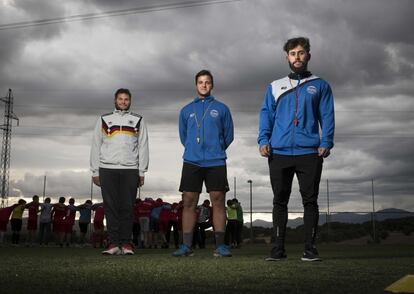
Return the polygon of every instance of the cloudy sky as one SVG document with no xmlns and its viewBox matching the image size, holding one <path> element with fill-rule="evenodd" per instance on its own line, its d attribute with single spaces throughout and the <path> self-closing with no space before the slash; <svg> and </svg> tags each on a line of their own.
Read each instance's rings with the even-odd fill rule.
<svg viewBox="0 0 414 294">
<path fill-rule="evenodd" d="M 330 211 L 371 211 L 371 179 L 374 179 L 375 209 L 394 207 L 413 211 L 414 165 L 414 66 L 413 1 L 363 0 L 300 1 L 252 0 L 230 1 L 149 1 L 0 0 L 0 96 L 5 96 L 10 87 L 14 95 L 14 111 L 21 123 L 13 129 L 10 176 L 10 195 L 27 198 L 43 192 L 43 179 L 46 174 L 46 196 L 74 196 L 79 203 L 90 197 L 89 153 L 93 126 L 98 116 L 113 109 L 113 92 L 120 87 L 130 88 L 133 95 L 133 111 L 143 114 L 148 124 L 150 139 L 150 167 L 141 196 L 161 197 L 171 201 L 179 200 L 178 186 L 180 177 L 183 147 L 179 144 L 177 121 L 180 108 L 195 97 L 193 77 L 201 68 L 211 69 L 215 78 L 214 95 L 230 107 L 235 124 L 235 140 L 228 150 L 228 174 L 233 196 L 233 182 L 236 177 L 237 196 L 248 211 L 249 204 L 249 178 L 253 181 L 254 211 L 271 211 L 272 198 L 266 160 L 259 156 L 257 144 L 258 113 L 266 86 L 289 73 L 282 47 L 286 39 L 302 35 L 310 38 L 312 58 L 309 70 L 331 83 L 334 92 L 336 113 L 335 148 L 325 162 L 320 191 L 320 209 L 325 212 L 327 205 L 327 179 L 329 179 Z M 301 211 L 301 200 L 295 183 L 290 204 L 291 211 Z M 38 25 L 34 21 L 58 18 L 52 24 Z M 96 187 L 92 190 L 94 199 L 101 198 Z M 64 17 L 78 16 L 72 21 L 59 21 Z M 85 13 L 99 18 L 84 19 Z M 120 10 L 125 13 L 105 13 Z M 3 102 L 0 109 L 2 117 L 4 109 Z"/>
</svg>

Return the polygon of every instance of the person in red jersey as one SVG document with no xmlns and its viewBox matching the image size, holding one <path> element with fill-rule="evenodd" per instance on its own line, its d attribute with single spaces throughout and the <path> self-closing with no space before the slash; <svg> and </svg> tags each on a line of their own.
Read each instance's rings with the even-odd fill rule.
<svg viewBox="0 0 414 294">
<path fill-rule="evenodd" d="M 105 216 L 103 203 L 101 202 L 102 203 L 97 203 L 93 205 L 92 204 L 92 209 L 94 212 L 93 224 L 94 228 L 94 232 L 92 238 L 92 243 L 94 248 L 96 248 L 99 243 L 99 247 L 103 247 L 104 243 L 104 234 L 105 236 L 104 227 L 104 220 Z"/>
<path fill-rule="evenodd" d="M 67 212 L 67 206 L 63 203 L 65 203 L 65 197 L 59 197 L 59 202 L 53 205 L 52 212 L 52 216 L 53 232 L 55 235 L 56 244 L 57 244 L 61 247 L 63 247 L 63 242 L 65 235 L 65 219 Z"/>
<path fill-rule="evenodd" d="M 10 216 L 13 210 L 17 205 L 18 204 L 11 205 L 13 206 L 2 208 L 0 210 L 0 246 L 3 242 L 4 244 L 4 237 L 5 233 L 7 230 L 7 225 L 9 221 Z"/>
<path fill-rule="evenodd" d="M 177 207 L 176 206 L 177 214 L 177 218 L 178 226 L 177 224 L 179 236 L 179 243 L 180 245 L 183 241 L 183 233 L 182 224 L 183 206 L 183 200 L 179 201 Z"/>
<path fill-rule="evenodd" d="M 28 231 L 26 243 L 29 247 L 34 245 L 34 240 L 36 233 L 38 225 L 38 221 L 39 205 L 40 207 L 39 200 L 39 196 L 35 194 L 32 198 L 32 202 L 28 203 L 25 208 L 28 209 L 28 214 L 27 229 Z"/>
<path fill-rule="evenodd" d="M 159 230 L 161 238 L 162 243 L 161 248 L 167 249 L 169 248 L 169 244 L 167 241 L 166 236 L 168 232 L 168 229 L 170 229 L 169 224 L 170 216 L 172 207 L 170 203 L 166 202 L 163 202 L 161 211 L 159 219 Z"/>
<path fill-rule="evenodd" d="M 140 198 L 136 198 L 136 200 L 134 206 L 133 228 L 132 232 L 133 234 L 133 242 L 136 247 L 137 247 L 140 245 L 141 241 L 141 233 L 139 221 L 139 204 L 141 201 L 141 199 Z"/>
<path fill-rule="evenodd" d="M 179 204 L 175 202 L 171 204 L 171 210 L 169 210 L 168 225 L 166 232 L 166 241 L 168 246 L 170 243 L 171 228 L 173 229 L 174 243 L 176 249 L 178 249 L 179 244 L 180 240 L 179 238 L 178 221 L 178 214 Z"/>
<path fill-rule="evenodd" d="M 75 220 L 77 208 L 74 204 L 75 204 L 75 199 L 70 197 L 65 218 L 65 235 L 64 239 L 66 243 L 67 248 L 68 247 L 72 244 L 73 234 L 73 226 L 75 222 Z"/>
</svg>

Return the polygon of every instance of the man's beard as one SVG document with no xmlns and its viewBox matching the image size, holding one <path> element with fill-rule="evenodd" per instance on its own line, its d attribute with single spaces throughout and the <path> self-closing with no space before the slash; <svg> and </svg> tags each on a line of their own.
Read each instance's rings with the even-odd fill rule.
<svg viewBox="0 0 414 294">
<path fill-rule="evenodd" d="M 303 65 L 299 67 L 295 67 L 292 63 L 288 62 L 289 64 L 290 69 L 294 72 L 294 73 L 299 74 L 307 71 L 307 67 L 308 63 L 307 61 L 305 62 L 301 62 L 302 64 Z"/>
<path fill-rule="evenodd" d="M 130 105 L 132 104 L 129 104 L 127 108 L 123 110 L 116 104 L 118 103 L 115 103 L 115 106 L 116 110 L 124 111 L 128 111 L 130 109 Z"/>
</svg>

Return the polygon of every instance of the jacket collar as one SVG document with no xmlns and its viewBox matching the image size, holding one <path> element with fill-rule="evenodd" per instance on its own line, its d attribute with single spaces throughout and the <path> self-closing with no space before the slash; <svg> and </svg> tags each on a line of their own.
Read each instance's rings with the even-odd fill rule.
<svg viewBox="0 0 414 294">
<path fill-rule="evenodd" d="M 122 116 L 126 114 L 130 113 L 130 110 L 120 110 L 116 109 L 112 112 L 115 114 L 118 114 Z"/>
<path fill-rule="evenodd" d="M 296 80 L 301 80 L 309 77 L 313 74 L 309 71 L 303 71 L 305 72 L 297 73 L 292 72 L 287 76 L 291 79 Z"/>
<path fill-rule="evenodd" d="M 195 103 L 199 102 L 203 100 L 207 102 L 209 102 L 215 99 L 214 96 L 210 95 L 210 96 L 203 98 L 205 99 L 201 99 L 198 97 L 197 97 L 192 101 Z"/>
</svg>

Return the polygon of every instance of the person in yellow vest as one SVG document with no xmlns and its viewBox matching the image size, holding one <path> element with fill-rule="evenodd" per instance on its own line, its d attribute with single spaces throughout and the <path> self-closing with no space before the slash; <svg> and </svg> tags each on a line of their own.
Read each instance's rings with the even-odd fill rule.
<svg viewBox="0 0 414 294">
<path fill-rule="evenodd" d="M 225 238 L 225 244 L 232 247 L 233 248 L 237 246 L 236 231 L 237 233 L 237 210 L 236 205 L 233 200 L 227 200 L 226 215 L 227 213 L 227 222 Z"/>
<path fill-rule="evenodd" d="M 26 202 L 24 199 L 20 199 L 15 207 L 12 212 L 10 221 L 12 230 L 12 244 L 16 245 L 19 244 L 20 234 L 20 233 L 22 226 L 22 219 L 23 213 L 25 209 Z"/>
</svg>

